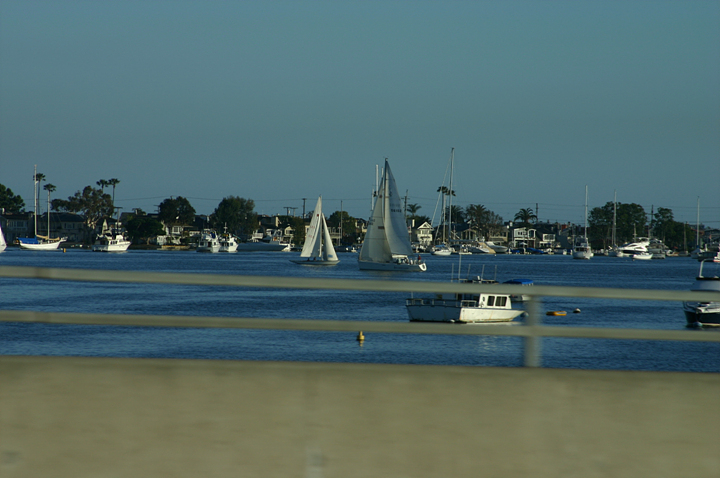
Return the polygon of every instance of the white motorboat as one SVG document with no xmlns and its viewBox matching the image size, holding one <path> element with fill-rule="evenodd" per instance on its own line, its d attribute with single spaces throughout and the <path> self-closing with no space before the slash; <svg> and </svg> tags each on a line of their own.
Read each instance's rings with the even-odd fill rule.
<svg viewBox="0 0 720 478">
<path fill-rule="evenodd" d="M 439 294 L 434 298 L 412 298 L 406 299 L 406 306 L 410 321 L 420 321 L 458 323 L 462 324 L 473 323 L 510 322 L 524 312 L 511 307 L 511 297 L 507 294 L 500 294 L 484 292 L 473 293 Z M 488 281 L 478 278 L 471 280 L 459 280 L 463 283 L 472 283 L 480 285 L 497 284 L 496 280 Z"/>
<path fill-rule="evenodd" d="M 503 254 L 508 253 L 508 247 L 494 244 L 492 241 L 488 241 L 487 243 L 486 241 L 487 246 L 491 248 L 496 254 Z"/>
<path fill-rule="evenodd" d="M 310 225 L 307 231 L 303 248 L 300 255 L 300 259 L 291 259 L 292 262 L 303 265 L 336 265 L 339 261 L 332 244 L 332 240 L 330 234 L 325 218 L 322 212 L 322 198 L 320 195 L 314 210 Z"/>
<path fill-rule="evenodd" d="M 683 302 L 683 309 L 689 326 L 700 326 L 707 325 L 720 326 L 720 301 L 713 301 L 709 302 Z M 705 275 L 703 272 L 703 266 L 716 265 L 711 261 L 701 261 L 699 272 L 691 291 L 712 292 L 716 292 L 720 293 L 720 279 L 717 268 L 714 275 Z"/>
<path fill-rule="evenodd" d="M 593 257 L 593 253 L 590 247 L 589 243 L 587 239 L 587 212 L 588 192 L 587 185 L 585 188 L 585 215 L 584 236 L 576 238 L 574 242 L 573 247 L 572 255 L 573 259 L 590 259 Z"/>
<path fill-rule="evenodd" d="M 386 159 L 382 177 L 365 237 L 358 259 L 358 265 L 361 270 L 406 271 L 425 271 L 427 267 L 420 257 L 413 253 L 398 190 L 387 160 Z"/>
<path fill-rule="evenodd" d="M 491 248 L 486 242 L 481 242 L 474 245 L 468 246 L 468 251 L 474 254 L 496 254 L 495 250 Z M 498 246 L 501 247 L 503 246 Z"/>
<path fill-rule="evenodd" d="M 648 247 L 650 244 L 650 239 L 643 237 L 636 237 L 633 242 L 624 244 L 619 247 L 619 252 L 626 256 L 631 256 L 638 253 L 648 253 Z"/>
<path fill-rule="evenodd" d="M 220 248 L 220 242 L 218 236 L 215 231 L 209 230 L 204 230 L 201 234 L 198 244 L 197 248 L 197 252 L 206 252 L 215 253 L 219 252 Z"/>
<path fill-rule="evenodd" d="M 591 259 L 594 255 L 588 243 L 586 238 L 584 237 L 578 237 L 573 248 L 572 255 L 573 259 Z"/>
<path fill-rule="evenodd" d="M 95 243 L 92 246 L 92 251 L 97 252 L 125 252 L 131 244 L 131 241 L 127 240 L 122 234 L 116 231 L 110 231 L 98 236 Z"/>
<path fill-rule="evenodd" d="M 640 252 L 636 253 L 631 255 L 631 256 L 633 260 L 649 260 L 653 259 L 653 254 L 648 252 Z"/>
<path fill-rule="evenodd" d="M 236 252 L 238 247 L 238 243 L 236 239 L 233 235 L 227 233 L 220 236 L 219 241 L 220 246 L 219 248 L 219 252 Z"/>
</svg>

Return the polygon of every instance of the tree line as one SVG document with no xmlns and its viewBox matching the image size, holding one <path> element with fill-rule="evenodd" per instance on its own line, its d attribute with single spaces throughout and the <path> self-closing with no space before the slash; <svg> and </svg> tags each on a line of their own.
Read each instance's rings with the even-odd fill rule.
<svg viewBox="0 0 720 478">
<path fill-rule="evenodd" d="M 684 248 L 686 243 L 695 244 L 694 229 L 684 223 L 675 221 L 671 209 L 659 207 L 648 216 L 641 205 L 609 202 L 591 210 L 588 217 L 588 234 L 594 248 L 607 248 L 613 245 L 613 218 L 615 226 L 615 243 L 620 244 L 631 241 L 637 236 L 650 236 L 660 239 L 670 248 Z M 94 230 L 103 219 L 112 217 L 116 211 L 114 204 L 115 190 L 121 180 L 113 179 L 96 181 L 96 187 L 89 185 L 66 199 L 54 199 L 50 202 L 52 211 L 82 214 L 88 230 Z M 192 225 L 195 221 L 196 212 L 188 199 L 181 196 L 164 199 L 158 207 L 157 217 L 149 216 L 138 208 L 125 222 L 126 231 L 136 242 L 166 233 L 164 227 Z M 259 227 L 259 220 L 253 200 L 235 196 L 229 196 L 222 199 L 208 219 L 207 227 L 220 231 L 226 231 L 240 237 L 248 237 Z M 488 237 L 498 232 L 503 226 L 503 218 L 481 204 L 470 204 L 464 208 L 454 205 L 448 205 L 444 202 L 445 217 L 450 218 L 448 225 L 441 223 L 435 227 L 440 231 L 452 224 L 463 224 L 476 230 L 479 236 Z M 345 211 L 336 211 L 327 218 L 328 226 L 342 230 L 341 242 L 348 244 L 357 242 L 359 233 L 356 229 L 357 220 Z M 9 213 L 21 213 L 26 206 L 24 199 L 0 183 L 0 207 Z M 304 242 L 305 218 L 286 215 L 280 217 L 280 228 L 292 227 L 295 232 L 293 241 L 298 244 Z M 408 203 L 405 208 L 408 219 L 414 220 L 415 227 L 432 220 L 427 216 L 420 214 L 421 205 Z M 513 218 L 521 226 L 529 227 L 537 223 L 538 219 L 532 208 L 523 208 Z M 48 182 L 43 187 L 47 192 L 49 200 L 56 187 Z M 47 180 L 44 174 L 36 173 L 34 180 L 39 183 Z M 454 196 L 454 190 L 438 190 L 447 197 Z M 112 194 L 105 193 L 105 189 L 112 187 Z M 312 217 L 310 211 L 305 217 Z"/>
</svg>

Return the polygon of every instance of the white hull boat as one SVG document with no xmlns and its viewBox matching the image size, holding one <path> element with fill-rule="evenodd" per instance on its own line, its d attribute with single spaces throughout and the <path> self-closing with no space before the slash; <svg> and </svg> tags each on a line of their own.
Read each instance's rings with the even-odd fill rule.
<svg viewBox="0 0 720 478">
<path fill-rule="evenodd" d="M 4 235 L 2 231 L 2 227 L 0 225 L 0 252 L 4 251 L 6 249 L 7 245 Z"/>
<path fill-rule="evenodd" d="M 238 244 L 235 237 L 231 235 L 224 235 L 220 237 L 219 244 L 220 242 L 219 252 L 230 252 L 228 253 L 237 252 Z"/>
<path fill-rule="evenodd" d="M 716 302 L 713 301 L 709 302 L 683 302 L 683 308 L 688 326 L 720 326 L 720 301 Z M 716 292 L 720 293 L 720 277 L 717 275 L 703 275 L 703 266 L 711 265 L 714 261 L 702 261 L 699 272 L 694 285 L 690 290 L 693 291 L 712 292 Z"/>
<path fill-rule="evenodd" d="M 383 174 L 364 241 L 358 259 L 359 270 L 404 271 L 425 271 L 427 267 L 420 257 L 413 253 L 398 190 L 387 160 L 386 159 Z"/>
<path fill-rule="evenodd" d="M 64 239 L 46 239 L 41 236 L 37 236 L 34 238 L 19 238 L 20 248 L 25 250 L 46 251 L 53 250 L 57 250 L 62 242 L 64 242 Z"/>
<path fill-rule="evenodd" d="M 131 241 L 125 239 L 123 235 L 118 233 L 114 234 L 107 233 L 109 234 L 104 234 L 98 237 L 95 243 L 92 247 L 92 251 L 97 252 L 125 252 L 131 244 Z"/>
<path fill-rule="evenodd" d="M 432 251 L 432 255 L 437 256 L 451 256 L 452 252 L 447 246 L 443 245 L 439 245 L 434 247 Z"/>
<path fill-rule="evenodd" d="M 584 236 L 576 239 L 574 243 L 572 254 L 573 259 L 591 259 L 594 255 L 590 247 L 589 241 L 587 239 L 587 217 L 588 189 L 586 185 L 585 190 L 586 194 L 585 201 L 585 215 Z"/>
<path fill-rule="evenodd" d="M 649 260 L 653 259 L 653 254 L 652 254 L 648 252 L 641 252 L 634 254 L 631 256 L 633 260 Z"/>
<path fill-rule="evenodd" d="M 201 235 L 197 248 L 197 252 L 204 252 L 215 253 L 219 252 L 220 248 L 220 243 L 217 234 L 213 231 L 205 230 Z"/>
<path fill-rule="evenodd" d="M 589 246 L 589 245 L 585 239 L 586 238 L 582 238 L 580 242 L 575 245 L 573 249 L 572 254 L 573 259 L 591 259 L 594 255 Z"/>
<path fill-rule="evenodd" d="M 474 323 L 510 322 L 524 312 L 522 310 L 512 309 L 510 296 L 506 294 L 498 294 L 482 292 L 466 294 L 439 294 L 434 298 L 414 298 L 406 299 L 406 306 L 410 321 L 429 322 L 441 322 L 465 324 Z M 486 282 L 479 279 L 461 282 L 482 284 Z"/>
<path fill-rule="evenodd" d="M 336 265 L 339 261 L 332 244 L 332 240 L 329 231 L 325 218 L 322 212 L 322 198 L 319 197 L 307 232 L 304 245 L 300 255 L 300 259 L 293 259 L 292 262 L 303 265 Z"/>
</svg>

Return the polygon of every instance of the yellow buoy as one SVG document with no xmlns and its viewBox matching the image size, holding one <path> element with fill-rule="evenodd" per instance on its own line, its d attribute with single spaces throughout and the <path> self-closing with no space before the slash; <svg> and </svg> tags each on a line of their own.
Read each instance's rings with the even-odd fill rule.
<svg viewBox="0 0 720 478">
<path fill-rule="evenodd" d="M 361 330 L 358 334 L 357 338 L 356 340 L 360 342 L 364 341 L 364 339 L 365 339 L 363 334 Z"/>
<path fill-rule="evenodd" d="M 566 315 L 566 311 L 548 311 L 546 314 L 546 315 L 551 316 L 564 316 Z"/>
</svg>

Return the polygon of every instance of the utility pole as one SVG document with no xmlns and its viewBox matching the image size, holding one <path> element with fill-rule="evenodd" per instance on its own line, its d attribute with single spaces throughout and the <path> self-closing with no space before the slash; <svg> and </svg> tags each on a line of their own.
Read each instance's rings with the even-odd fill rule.
<svg viewBox="0 0 720 478">
<path fill-rule="evenodd" d="M 292 209 L 293 211 L 293 217 L 295 217 L 295 213 L 294 211 L 298 208 L 296 207 L 285 207 L 286 209 L 286 215 L 289 216 L 289 210 Z"/>
<path fill-rule="evenodd" d="M 306 215 L 305 205 L 306 201 L 306 198 L 302 198 L 303 200 L 303 219 L 305 219 Z"/>
</svg>

